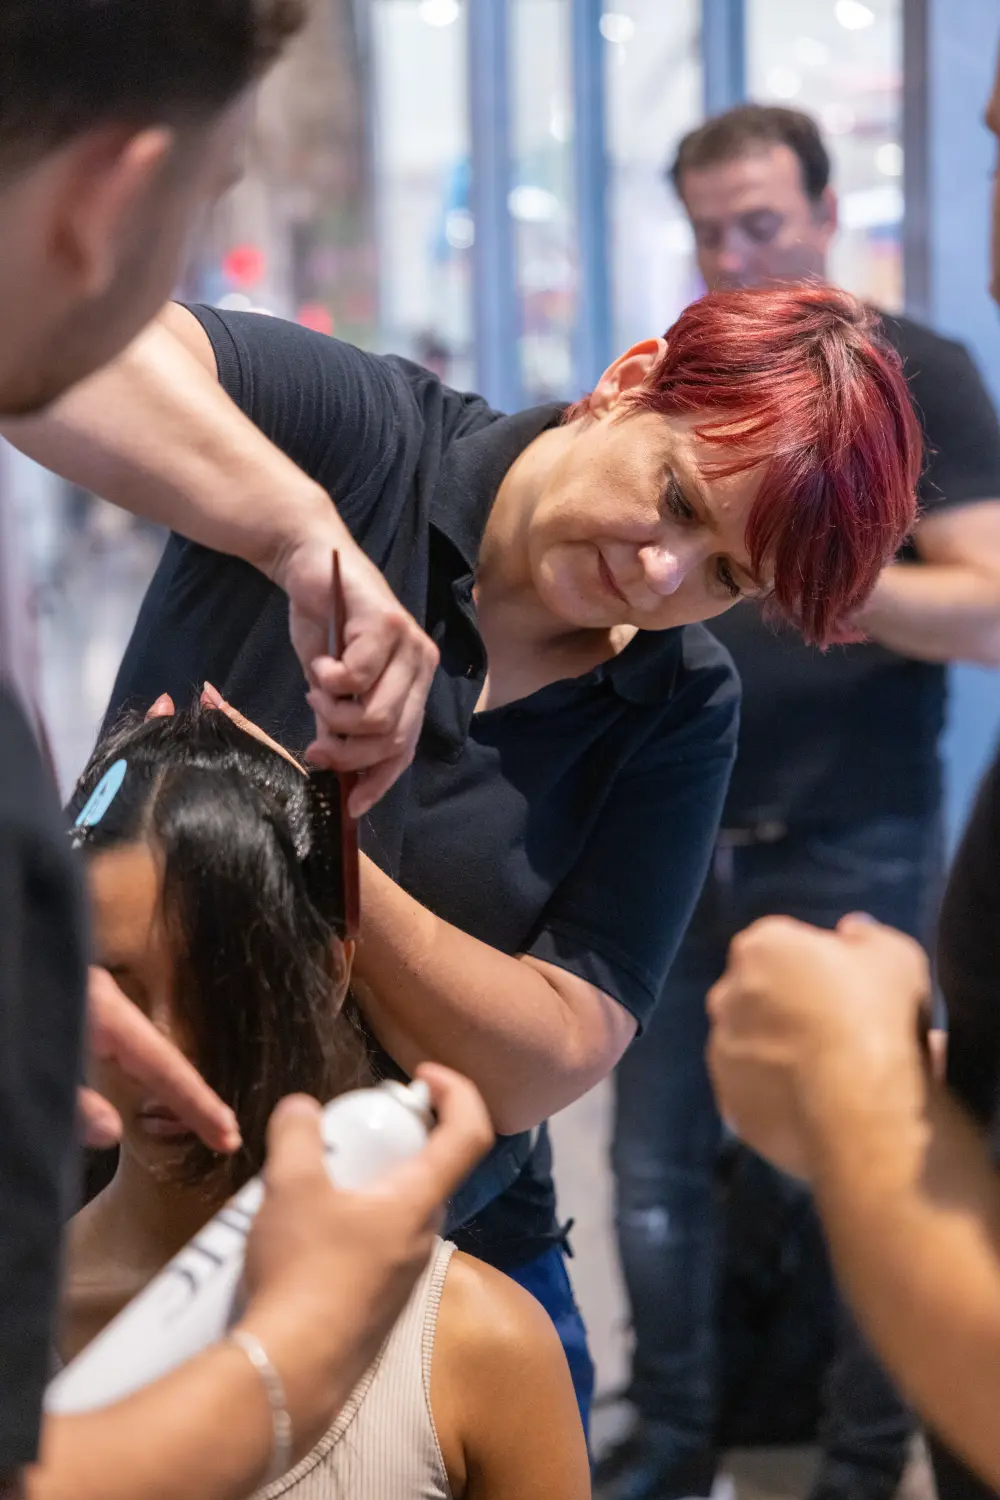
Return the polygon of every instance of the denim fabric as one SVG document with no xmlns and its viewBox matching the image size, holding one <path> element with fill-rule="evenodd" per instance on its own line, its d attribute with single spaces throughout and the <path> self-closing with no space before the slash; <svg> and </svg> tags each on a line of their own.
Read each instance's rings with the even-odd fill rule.
<svg viewBox="0 0 1000 1500">
<path fill-rule="evenodd" d="M 549 1313 L 567 1356 L 585 1433 L 589 1436 L 590 1415 L 594 1384 L 594 1366 L 589 1352 L 585 1325 L 576 1303 L 565 1264 L 565 1251 L 557 1245 L 533 1260 L 508 1271 L 511 1278 L 533 1295 Z"/>
<path fill-rule="evenodd" d="M 617 1069 L 613 1164 L 616 1181 L 616 1227 L 635 1333 L 631 1396 L 640 1417 L 668 1438 L 681 1469 L 713 1452 L 718 1415 L 719 1379 L 716 1322 L 720 1227 L 716 1172 L 722 1135 L 704 1060 L 707 1031 L 704 996 L 724 967 L 728 942 L 735 933 L 760 916 L 778 912 L 830 927 L 846 912 L 860 909 L 919 937 L 925 937 L 939 892 L 941 857 L 937 820 L 889 816 L 862 824 L 791 831 L 775 827 L 758 830 L 758 841 L 720 840 L 710 876 L 655 1015 Z M 846 1317 L 827 1384 L 821 1436 L 827 1461 L 823 1476 L 839 1489 L 851 1469 L 871 1475 L 895 1470 L 912 1425 L 909 1416 Z"/>
</svg>

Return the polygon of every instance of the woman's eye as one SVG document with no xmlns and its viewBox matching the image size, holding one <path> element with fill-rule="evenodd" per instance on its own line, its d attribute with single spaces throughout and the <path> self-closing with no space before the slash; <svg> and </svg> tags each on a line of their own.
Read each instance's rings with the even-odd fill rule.
<svg viewBox="0 0 1000 1500">
<path fill-rule="evenodd" d="M 675 478 L 671 477 L 667 484 L 666 495 L 666 506 L 668 511 L 674 518 L 685 521 L 695 520 L 695 512 L 685 498 Z"/>
<path fill-rule="evenodd" d="M 742 596 L 742 589 L 736 580 L 729 563 L 723 558 L 717 561 L 717 575 L 720 582 L 729 594 L 736 599 Z"/>
</svg>

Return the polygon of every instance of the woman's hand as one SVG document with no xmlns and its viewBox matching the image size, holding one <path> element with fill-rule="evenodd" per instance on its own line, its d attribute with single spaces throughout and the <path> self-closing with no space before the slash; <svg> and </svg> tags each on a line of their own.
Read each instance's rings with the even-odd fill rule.
<svg viewBox="0 0 1000 1500">
<path fill-rule="evenodd" d="M 290 637 L 311 687 L 308 699 L 317 719 L 317 736 L 307 753 L 312 761 L 331 770 L 362 772 L 349 803 L 351 815 L 359 818 L 388 790 L 413 759 L 422 724 L 425 705 L 439 657 L 437 648 L 395 597 L 384 578 L 338 523 L 336 531 L 318 523 L 297 542 L 285 547 L 270 572 L 290 598 Z M 343 657 L 338 662 L 329 655 L 332 596 L 332 553 L 337 549 L 346 610 Z M 330 520 L 335 515 L 327 502 Z"/>
</svg>

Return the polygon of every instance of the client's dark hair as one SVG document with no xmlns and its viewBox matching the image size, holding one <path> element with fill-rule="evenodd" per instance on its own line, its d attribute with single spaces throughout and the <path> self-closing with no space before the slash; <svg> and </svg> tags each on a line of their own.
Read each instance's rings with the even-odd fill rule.
<svg viewBox="0 0 1000 1500">
<path fill-rule="evenodd" d="M 110 766 L 126 761 L 122 785 L 100 820 L 80 834 L 84 854 L 149 841 L 163 862 L 162 912 L 174 960 L 174 1005 L 194 1044 L 196 1061 L 207 1081 L 235 1111 L 243 1134 L 243 1152 L 228 1166 L 233 1187 L 262 1167 L 267 1122 L 274 1105 L 285 1094 L 302 1090 L 324 1101 L 370 1078 L 366 1049 L 352 1005 L 335 1013 L 332 996 L 342 972 L 342 951 L 336 939 L 338 893 L 323 859 L 313 859 L 318 837 L 331 839 L 339 865 L 339 831 L 308 775 L 218 711 L 199 707 L 143 722 L 133 714 L 119 723 L 98 745 L 73 794 L 69 811 L 74 821 Z M 219 1158 L 198 1147 L 188 1160 L 189 1175 L 199 1177 L 219 1168 Z"/>
<path fill-rule="evenodd" d="M 105 124 L 178 124 L 205 119 L 223 108 L 265 70 L 304 19 L 306 0 L 0 0 L 0 171 L 17 168 L 80 133 Z"/>
</svg>

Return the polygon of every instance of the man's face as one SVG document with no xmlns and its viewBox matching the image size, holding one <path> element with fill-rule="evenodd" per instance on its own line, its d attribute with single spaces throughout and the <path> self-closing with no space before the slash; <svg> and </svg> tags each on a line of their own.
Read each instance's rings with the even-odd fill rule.
<svg viewBox="0 0 1000 1500">
<path fill-rule="evenodd" d="M 680 185 L 684 203 L 694 231 L 698 266 L 708 289 L 758 286 L 825 277 L 827 248 L 836 226 L 836 202 L 829 188 L 818 202 L 811 201 L 803 187 L 800 161 L 789 146 L 763 145 L 718 165 L 685 171 Z"/>
<path fill-rule="evenodd" d="M 999 55 L 993 91 L 987 105 L 985 120 L 987 126 L 997 139 L 998 147 L 997 169 L 993 178 L 991 240 L 991 294 L 995 301 L 1000 305 L 1000 57 Z"/>
<path fill-rule="evenodd" d="M 20 311 L 16 286 L 0 286 L 0 300 L 14 299 L 9 325 L 16 336 L 17 357 L 7 369 L 0 360 L 0 411 L 14 416 L 38 410 L 116 356 L 157 313 L 176 288 L 190 239 L 210 206 L 239 176 L 249 115 L 248 100 L 242 99 L 204 126 L 186 128 L 182 133 L 146 132 L 102 157 L 96 145 L 88 155 L 87 142 L 70 142 L 62 159 L 30 169 L 0 199 L 0 215 L 13 226 L 18 252 L 8 270 L 22 288 Z M 147 156 L 135 158 L 148 138 Z"/>
</svg>

